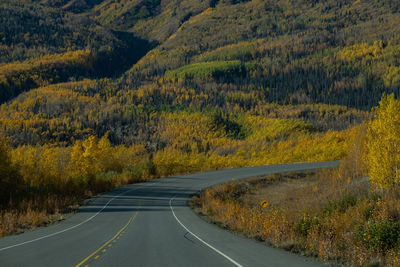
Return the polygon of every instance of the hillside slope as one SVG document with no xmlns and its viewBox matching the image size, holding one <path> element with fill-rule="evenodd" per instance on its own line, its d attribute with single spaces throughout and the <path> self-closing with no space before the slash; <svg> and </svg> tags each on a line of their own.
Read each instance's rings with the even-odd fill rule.
<svg viewBox="0 0 400 267">
<path fill-rule="evenodd" d="M 113 77 L 118 76 L 146 53 L 153 45 L 138 37 L 131 33 L 117 31 L 102 27 L 89 17 L 74 14 L 57 5 L 58 2 L 51 2 L 52 6 L 44 1 L 43 2 L 23 0 L 18 1 L 4 0 L 0 4 L 0 103 L 15 97 L 20 93 L 43 85 L 71 80 L 78 80 L 84 77 L 90 78 Z M 86 55 L 76 58 L 82 63 L 70 65 L 77 55 L 82 53 Z"/>
<path fill-rule="evenodd" d="M 311 123 L 319 130 L 341 130 L 358 123 L 369 115 L 356 109 L 367 110 L 376 105 L 383 92 L 400 92 L 400 6 L 397 1 L 335 0 L 322 1 L 262 0 L 243 1 L 223 0 L 219 1 L 105 0 L 13 1 L 7 0 L 0 3 L 0 67 L 2 71 L 0 78 L 1 102 L 10 101 L 1 106 L 1 133 L 12 138 L 15 144 L 57 142 L 73 143 L 73 140 L 87 138 L 89 134 L 103 135 L 110 130 L 112 143 L 158 142 L 149 129 L 158 123 L 158 114 L 165 112 L 221 112 L 233 117 L 243 114 L 279 118 L 301 119 Z M 59 136 L 60 128 L 67 116 L 69 121 L 66 132 Z M 86 55 L 74 61 L 72 55 Z M 93 107 L 86 105 L 88 101 L 95 103 Z M 34 91 L 18 96 L 23 91 Z M 339 105 L 330 108 L 324 104 Z"/>
<path fill-rule="evenodd" d="M 400 2 L 396 0 L 1 0 L 0 8 L 0 236 L 49 223 L 61 214 L 72 210 L 85 198 L 130 183 L 185 173 L 224 168 L 295 162 L 310 162 L 354 158 L 347 173 L 340 173 L 343 182 L 357 173 L 366 138 L 367 120 L 375 114 L 369 111 L 385 93 L 400 94 Z M 395 122 L 383 127 L 391 136 L 377 139 L 386 144 L 392 144 Z M 395 108 L 386 123 L 399 115 L 400 106 L 391 95 Z M 390 156 L 399 154 L 390 150 Z"/>
<path fill-rule="evenodd" d="M 193 79 L 192 75 L 183 80 L 190 86 L 204 88 L 204 82 L 222 84 L 244 91 L 252 90 L 264 93 L 268 102 L 293 103 L 325 103 L 347 105 L 359 108 L 369 108 L 376 104 L 383 92 L 399 92 L 399 33 L 400 27 L 399 4 L 394 1 L 253 1 L 239 2 L 222 1 L 201 11 L 193 11 L 182 20 L 178 29 L 172 34 L 168 34 L 166 29 L 159 27 L 158 31 L 150 30 L 150 38 L 159 38 L 163 34 L 170 36 L 133 67 L 131 74 L 136 79 L 150 79 L 163 76 L 166 70 L 176 69 L 185 65 L 207 61 L 223 61 L 240 60 L 243 64 L 244 73 L 236 73 L 237 78 L 232 80 L 232 75 L 220 75 L 209 81 L 202 78 Z M 165 18 L 165 12 L 153 18 L 142 23 L 148 25 Z M 142 33 L 141 23 L 137 23 L 133 28 L 138 34 Z"/>
</svg>

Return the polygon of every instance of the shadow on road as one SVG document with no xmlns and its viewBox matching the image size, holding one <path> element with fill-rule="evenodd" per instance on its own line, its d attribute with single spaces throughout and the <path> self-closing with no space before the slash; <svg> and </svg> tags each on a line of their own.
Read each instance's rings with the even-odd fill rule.
<svg viewBox="0 0 400 267">
<path fill-rule="evenodd" d="M 197 190 L 190 190 L 186 188 L 174 186 L 156 186 L 150 185 L 148 186 L 138 187 L 137 189 L 130 187 L 123 188 L 115 191 L 111 194 L 102 195 L 95 198 L 79 211 L 81 213 L 95 213 L 100 211 L 103 212 L 118 212 L 147 211 L 170 211 L 169 202 L 171 198 L 176 198 L 173 202 L 173 207 L 186 206 L 186 199 L 195 193 Z M 103 208 L 110 200 L 113 199 L 104 209 Z"/>
</svg>

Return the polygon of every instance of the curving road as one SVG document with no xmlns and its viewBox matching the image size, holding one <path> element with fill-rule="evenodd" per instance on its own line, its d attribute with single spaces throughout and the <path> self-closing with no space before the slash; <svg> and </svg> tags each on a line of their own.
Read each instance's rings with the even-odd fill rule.
<svg viewBox="0 0 400 267">
<path fill-rule="evenodd" d="M 18 235 L 0 238 L 0 266 L 125 266 L 275 266 L 325 266 L 318 261 L 289 253 L 285 251 L 266 246 L 262 243 L 244 238 L 221 229 L 200 219 L 186 204 L 188 198 L 196 192 L 207 187 L 230 180 L 280 172 L 307 170 L 337 166 L 340 162 L 320 162 L 265 166 L 215 171 L 153 180 L 149 182 L 126 186 L 94 198 L 76 214 L 62 222 Z"/>
</svg>

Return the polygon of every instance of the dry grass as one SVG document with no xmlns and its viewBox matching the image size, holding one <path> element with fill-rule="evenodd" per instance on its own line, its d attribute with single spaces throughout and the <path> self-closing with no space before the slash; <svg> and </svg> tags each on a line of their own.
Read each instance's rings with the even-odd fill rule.
<svg viewBox="0 0 400 267">
<path fill-rule="evenodd" d="M 207 214 L 209 219 L 222 226 L 237 232 L 243 233 L 249 237 L 295 252 L 317 257 L 324 261 L 357 266 L 372 264 L 379 266 L 400 266 L 400 199 L 396 193 L 390 193 L 380 194 L 371 190 L 368 180 L 364 178 L 350 180 L 338 178 L 339 169 L 319 171 L 315 173 L 308 173 L 277 175 L 272 175 L 261 178 L 254 178 L 236 182 L 231 182 L 207 189 L 198 197 L 194 200 L 202 214 Z M 265 209 L 259 203 L 265 199 L 269 204 Z"/>
<path fill-rule="evenodd" d="M 24 232 L 24 231 L 38 227 L 43 226 L 59 221 L 63 220 L 73 213 L 79 208 L 80 200 L 78 197 L 59 197 L 51 196 L 44 199 L 37 198 L 29 200 L 26 200 L 10 205 L 11 207 L 5 210 L 0 210 L 0 237 L 7 235 Z"/>
</svg>

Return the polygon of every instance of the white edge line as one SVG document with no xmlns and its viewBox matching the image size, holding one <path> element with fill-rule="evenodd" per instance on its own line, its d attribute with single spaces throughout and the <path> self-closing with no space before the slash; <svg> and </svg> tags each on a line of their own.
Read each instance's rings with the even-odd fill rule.
<svg viewBox="0 0 400 267">
<path fill-rule="evenodd" d="M 203 240 L 198 236 L 189 230 L 177 217 L 171 204 L 172 200 L 173 200 L 176 198 L 174 197 L 169 200 L 169 202 L 170 208 L 174 217 L 179 224 L 188 232 L 204 244 L 228 260 L 236 266 L 239 267 L 243 267 L 243 266 L 225 254 L 219 250 L 214 247 Z"/>
<path fill-rule="evenodd" d="M 112 201 L 121 196 L 125 194 L 138 189 L 144 186 L 139 186 L 134 188 L 127 191 L 121 193 L 117 195 L 108 201 L 98 212 L 82 222 L 73 226 L 60 231 L 47 235 L 31 240 L 20 243 L 6 247 L 2 248 L 0 248 L 0 252 L 16 247 L 31 243 L 47 238 L 60 234 L 78 227 L 88 222 L 94 218 L 102 212 Z"/>
</svg>

